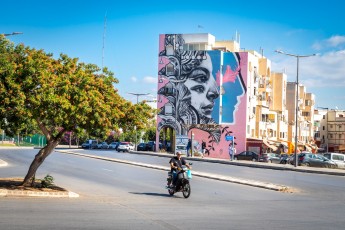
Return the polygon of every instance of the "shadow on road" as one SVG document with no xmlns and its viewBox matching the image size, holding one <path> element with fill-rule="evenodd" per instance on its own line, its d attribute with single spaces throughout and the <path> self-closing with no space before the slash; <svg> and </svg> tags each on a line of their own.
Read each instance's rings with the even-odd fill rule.
<svg viewBox="0 0 345 230">
<path fill-rule="evenodd" d="M 134 192 L 129 192 L 129 193 L 138 195 L 142 195 L 155 196 L 170 197 L 170 195 L 169 194 L 155 193 L 148 193 L 150 192 L 144 193 L 146 192 L 142 193 Z"/>
</svg>

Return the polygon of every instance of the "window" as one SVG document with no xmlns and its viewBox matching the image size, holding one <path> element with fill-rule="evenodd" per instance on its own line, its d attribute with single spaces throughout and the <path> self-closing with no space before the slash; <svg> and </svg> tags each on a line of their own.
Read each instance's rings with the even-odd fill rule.
<svg viewBox="0 0 345 230">
<path fill-rule="evenodd" d="M 171 87 L 166 87 L 165 90 L 165 95 L 174 95 L 174 89 Z"/>
<path fill-rule="evenodd" d="M 308 112 L 302 112 L 302 116 L 304 116 L 309 117 L 310 115 L 310 113 Z"/>
<path fill-rule="evenodd" d="M 170 44 L 171 45 L 167 45 L 166 48 L 166 54 L 167 56 L 171 56 L 174 55 L 174 50 L 172 45 Z"/>
<path fill-rule="evenodd" d="M 174 95 L 175 93 L 175 89 L 174 89 L 172 84 L 170 83 L 169 83 L 165 85 L 164 90 L 164 94 L 167 95 Z"/>
<path fill-rule="evenodd" d="M 173 106 L 169 103 L 168 102 L 165 106 L 165 115 L 172 115 L 173 113 Z"/>
<path fill-rule="evenodd" d="M 174 75 L 174 65 L 171 63 L 170 63 L 166 65 L 166 74 L 167 76 L 171 76 Z"/>
</svg>

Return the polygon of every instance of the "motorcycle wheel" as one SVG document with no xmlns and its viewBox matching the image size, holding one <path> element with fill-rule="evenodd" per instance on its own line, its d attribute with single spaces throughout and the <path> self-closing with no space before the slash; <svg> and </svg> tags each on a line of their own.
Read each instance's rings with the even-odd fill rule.
<svg viewBox="0 0 345 230">
<path fill-rule="evenodd" d="M 190 196 L 191 192 L 191 188 L 189 183 L 185 184 L 183 187 L 183 191 L 182 191 L 184 198 L 188 198 Z"/>
<path fill-rule="evenodd" d="M 172 195 L 170 196 L 174 195 L 174 190 L 172 189 L 168 189 L 169 195 Z"/>
</svg>

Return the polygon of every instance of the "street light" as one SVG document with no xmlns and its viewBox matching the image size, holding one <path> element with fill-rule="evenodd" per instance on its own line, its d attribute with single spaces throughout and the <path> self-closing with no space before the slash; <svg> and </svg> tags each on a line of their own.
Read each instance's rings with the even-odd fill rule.
<svg viewBox="0 0 345 230">
<path fill-rule="evenodd" d="M 138 103 L 138 100 L 139 96 L 145 96 L 151 94 L 149 93 L 129 93 L 131 92 L 127 93 L 133 95 L 137 96 L 137 102 L 135 103 Z"/>
<path fill-rule="evenodd" d="M 13 32 L 9 34 L 2 34 L 0 35 L 9 36 L 16 35 L 23 34 L 23 32 Z"/>
<path fill-rule="evenodd" d="M 280 50 L 275 50 L 275 52 L 289 56 L 296 57 L 297 59 L 297 68 L 296 85 L 297 87 L 296 92 L 295 117 L 295 146 L 294 161 L 294 165 L 296 168 L 298 164 L 297 161 L 297 150 L 298 138 L 297 134 L 298 130 L 298 118 L 299 102 L 298 104 L 299 98 L 299 58 L 301 58 L 314 56 L 317 54 L 305 55 L 298 55 L 294 54 L 286 53 Z"/>
</svg>

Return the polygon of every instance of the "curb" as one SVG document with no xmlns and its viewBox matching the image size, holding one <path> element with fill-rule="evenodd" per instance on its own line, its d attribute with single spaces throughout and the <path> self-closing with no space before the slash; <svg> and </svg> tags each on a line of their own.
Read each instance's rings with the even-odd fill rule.
<svg viewBox="0 0 345 230">
<path fill-rule="evenodd" d="M 46 197 L 65 198 L 78 198 L 79 196 L 79 194 L 72 192 L 67 191 L 65 192 L 40 192 L 30 191 L 18 190 L 14 190 L 0 189 L 0 197 L 28 197 L 26 196 L 33 197 Z"/>
<path fill-rule="evenodd" d="M 231 177 L 216 174 L 200 173 L 202 172 L 193 171 L 193 175 L 196 176 L 211 179 L 234 183 L 251 186 L 270 190 L 286 192 L 292 190 L 288 187 L 283 185 L 279 185 L 270 183 L 256 181 L 250 180 Z M 64 150 L 55 150 L 58 152 L 80 156 L 90 158 L 109 161 L 126 164 L 142 167 L 149 168 L 166 171 L 170 171 L 170 167 L 167 167 L 155 165 L 136 162 L 133 162 L 124 160 L 120 160 L 112 158 L 95 156 L 94 155 L 90 155 L 79 153 L 72 152 Z"/>
</svg>

